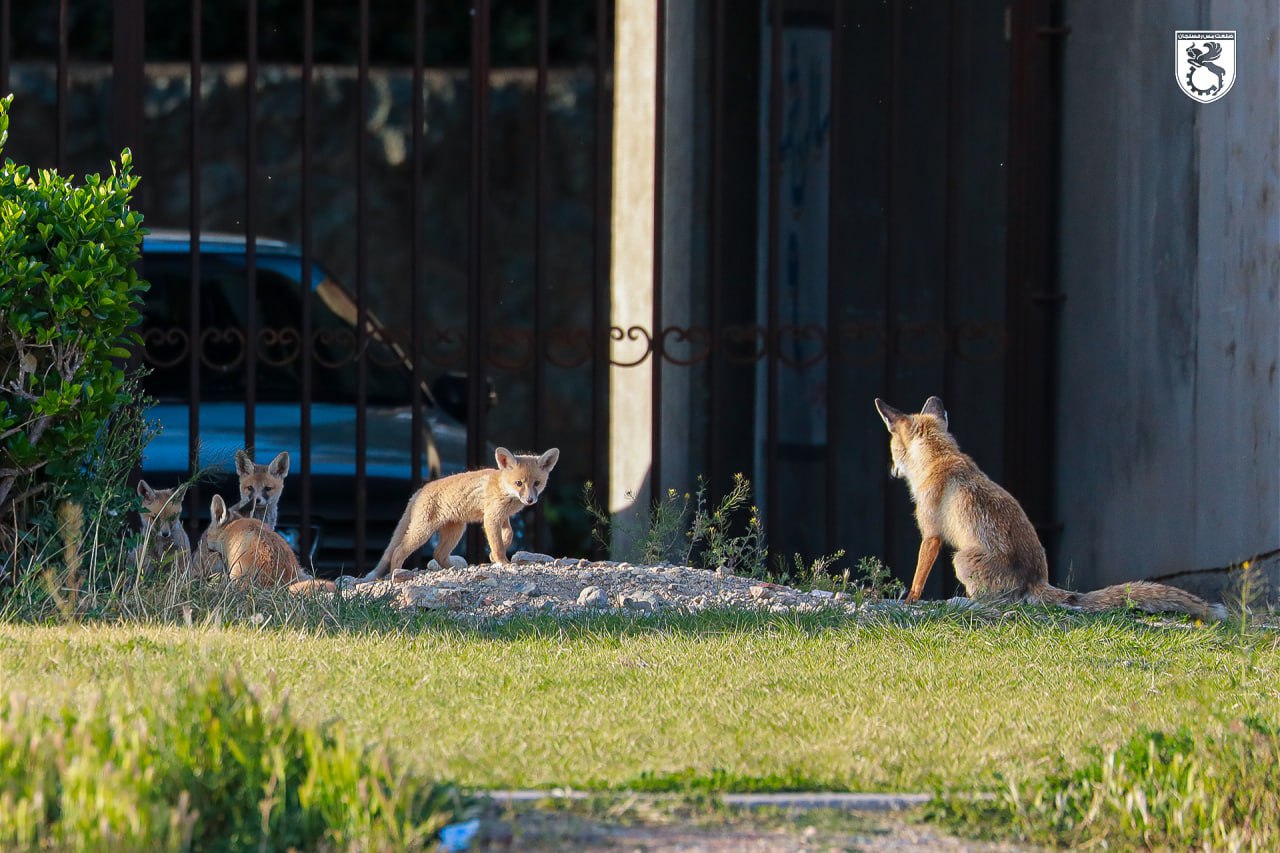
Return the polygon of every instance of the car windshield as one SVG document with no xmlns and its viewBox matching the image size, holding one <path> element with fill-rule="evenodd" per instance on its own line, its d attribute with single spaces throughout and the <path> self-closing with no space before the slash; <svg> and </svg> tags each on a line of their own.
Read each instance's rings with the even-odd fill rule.
<svg viewBox="0 0 1280 853">
<path fill-rule="evenodd" d="M 236 402 L 245 399 L 245 368 L 248 295 L 245 256 L 239 253 L 202 252 L 200 257 L 199 320 L 201 333 L 197 347 L 189 346 L 191 299 L 190 256 L 185 252 L 148 251 L 144 256 L 142 275 L 152 284 L 143 307 L 142 332 L 151 373 L 145 382 L 147 391 L 161 401 L 184 400 L 190 396 L 189 361 L 192 349 L 200 360 L 200 400 L 207 402 Z M 302 316 L 301 263 L 297 256 L 260 251 L 255 262 L 257 321 L 256 399 L 260 402 L 298 402 L 301 398 L 302 352 L 301 320 Z M 355 404 L 357 369 L 354 301 L 332 278 L 313 265 L 314 297 L 311 301 L 313 357 L 313 402 Z M 368 403 L 384 405 L 406 404 L 410 400 L 411 378 L 405 353 L 398 345 L 385 339 L 375 319 L 369 318 L 366 381 Z"/>
</svg>

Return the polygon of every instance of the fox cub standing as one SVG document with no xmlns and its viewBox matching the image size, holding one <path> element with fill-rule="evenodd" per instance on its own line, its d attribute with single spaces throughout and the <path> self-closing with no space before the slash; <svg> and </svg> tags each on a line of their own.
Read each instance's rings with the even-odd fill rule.
<svg viewBox="0 0 1280 853">
<path fill-rule="evenodd" d="M 950 432 L 942 400 L 930 396 L 919 415 L 905 414 L 876 399 L 875 404 L 891 435 L 892 476 L 906 480 L 916 507 L 916 517 L 922 538 L 915 575 L 906 602 L 917 602 L 943 542 L 956 549 L 953 559 L 955 571 L 970 597 L 1003 601 L 1061 605 L 1092 612 L 1131 606 L 1150 612 L 1181 611 L 1203 619 L 1224 619 L 1225 609 L 1177 588 L 1150 582 L 1125 583 L 1086 593 L 1072 593 L 1049 585 L 1046 554 L 1027 515 L 1008 492 L 984 475 L 971 458 L 960 451 Z"/>
<path fill-rule="evenodd" d="M 396 570 L 438 530 L 439 538 L 433 557 L 442 565 L 447 564 L 449 555 L 460 539 L 468 523 L 482 523 L 489 546 L 491 562 L 505 564 L 513 536 L 510 518 L 523 508 L 535 504 L 559 458 L 559 450 L 553 447 L 540 455 L 516 455 L 500 446 L 494 453 L 498 467 L 460 473 L 427 483 L 412 495 L 383 556 L 365 580 L 381 578 Z"/>
<path fill-rule="evenodd" d="M 274 530 L 277 523 L 279 501 L 289 468 L 290 458 L 287 451 L 282 451 L 267 465 L 256 464 L 247 450 L 238 450 L 235 455 L 235 467 L 239 478 L 240 502 L 232 508 L 244 516 L 261 520 L 269 529 Z"/>
<path fill-rule="evenodd" d="M 283 538 L 257 519 L 234 516 L 220 496 L 216 495 L 211 500 L 211 523 L 202 540 L 203 547 L 224 566 L 231 581 L 243 586 L 253 585 L 269 587 L 287 586 L 290 592 L 321 590 L 334 591 L 334 582 L 315 579 L 302 570 L 295 555 Z"/>
<path fill-rule="evenodd" d="M 182 492 L 181 488 L 157 490 L 152 488 L 145 480 L 138 480 L 137 493 L 142 497 L 141 529 L 142 541 L 133 549 L 128 564 L 142 575 L 147 575 L 168 564 L 172 570 L 185 574 L 189 571 L 191 556 L 190 540 L 180 520 Z"/>
</svg>

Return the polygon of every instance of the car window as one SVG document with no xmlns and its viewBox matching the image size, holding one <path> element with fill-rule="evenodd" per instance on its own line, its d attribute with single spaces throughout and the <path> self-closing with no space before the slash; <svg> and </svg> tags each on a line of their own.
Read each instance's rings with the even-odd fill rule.
<svg viewBox="0 0 1280 853">
<path fill-rule="evenodd" d="M 247 303 L 246 273 L 243 254 L 201 254 L 200 331 L 198 346 L 190 347 L 190 256 L 184 253 L 151 253 L 144 257 L 143 275 L 152 283 L 142 310 L 146 365 L 153 371 L 145 381 L 146 391 L 161 401 L 186 401 L 189 397 L 189 359 L 193 350 L 200 359 L 200 398 L 208 402 L 239 402 L 245 398 Z M 296 257 L 261 255 L 256 271 L 258 315 L 256 393 L 259 402 L 299 402 L 302 365 L 300 263 Z M 313 402 L 354 404 L 356 396 L 355 334 L 352 322 L 339 315 L 325 303 L 335 301 L 313 298 Z M 374 335 L 369 336 L 366 398 L 372 403 L 385 405 L 408 404 L 411 379 L 400 355 Z M 336 288 L 334 281 L 318 273 L 320 287 Z"/>
</svg>

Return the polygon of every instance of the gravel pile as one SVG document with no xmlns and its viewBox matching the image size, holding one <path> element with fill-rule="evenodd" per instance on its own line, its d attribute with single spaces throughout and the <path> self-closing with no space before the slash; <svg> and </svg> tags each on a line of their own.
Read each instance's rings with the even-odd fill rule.
<svg viewBox="0 0 1280 853">
<path fill-rule="evenodd" d="M 553 557 L 521 551 L 513 555 L 511 565 L 484 564 L 468 566 L 457 556 L 449 567 L 439 567 L 434 560 L 421 572 L 402 571 L 387 580 L 349 585 L 343 595 L 390 596 L 400 608 L 448 611 L 463 616 L 500 619 L 538 613 L 569 615 L 605 611 L 645 614 L 665 611 L 690 612 L 713 608 L 735 608 L 777 612 L 810 612 L 832 608 L 853 613 L 857 605 L 844 593 L 810 592 L 734 575 L 722 569 L 714 572 L 685 566 L 641 566 L 617 562 Z"/>
</svg>

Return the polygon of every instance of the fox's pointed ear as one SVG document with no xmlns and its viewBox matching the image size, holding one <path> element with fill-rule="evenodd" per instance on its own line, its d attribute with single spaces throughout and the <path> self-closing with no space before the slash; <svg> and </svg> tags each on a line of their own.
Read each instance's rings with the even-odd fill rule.
<svg viewBox="0 0 1280 853">
<path fill-rule="evenodd" d="M 892 432 L 895 424 L 907 416 L 903 413 L 890 406 L 880 399 L 876 397 L 875 404 L 877 410 L 889 431 Z"/>
<path fill-rule="evenodd" d="M 936 396 L 930 396 L 921 410 L 921 414 L 930 415 L 938 419 L 946 429 L 948 425 L 948 417 L 942 400 Z"/>
<path fill-rule="evenodd" d="M 241 449 L 236 451 L 234 458 L 235 462 L 235 469 L 237 473 L 242 476 L 247 476 L 253 473 L 254 465 L 251 455 L 245 450 Z"/>
<path fill-rule="evenodd" d="M 542 454 L 538 460 L 538 465 L 544 472 L 549 473 L 553 469 L 557 462 L 560 454 L 559 448 L 551 448 Z"/>
<path fill-rule="evenodd" d="M 283 478 L 287 476 L 289 470 L 290 458 L 288 451 L 282 451 L 276 456 L 268 466 L 268 470 L 270 474 Z"/>
<path fill-rule="evenodd" d="M 146 501 L 150 501 L 156 499 L 155 491 L 144 479 L 139 479 L 137 486 L 137 493 Z"/>
<path fill-rule="evenodd" d="M 498 447 L 495 451 L 495 458 L 499 469 L 505 469 L 516 465 L 516 460 L 513 454 L 506 447 Z"/>
<path fill-rule="evenodd" d="M 215 494 L 210 503 L 211 523 L 212 527 L 220 526 L 226 522 L 228 513 L 227 507 L 222 497 Z"/>
</svg>

